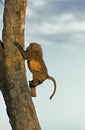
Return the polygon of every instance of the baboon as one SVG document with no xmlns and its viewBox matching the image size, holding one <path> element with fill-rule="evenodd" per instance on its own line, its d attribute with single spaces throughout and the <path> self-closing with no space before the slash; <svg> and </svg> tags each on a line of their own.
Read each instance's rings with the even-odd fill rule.
<svg viewBox="0 0 85 130">
<path fill-rule="evenodd" d="M 22 46 L 18 43 L 16 42 L 12 43 L 18 48 L 21 53 L 23 57 L 23 58 L 27 60 L 28 66 L 30 70 L 31 71 L 33 76 L 33 80 L 28 82 L 30 83 L 29 84 L 31 92 L 31 96 L 36 97 L 36 86 L 40 85 L 41 83 L 47 79 L 49 79 L 53 81 L 54 85 L 54 90 L 51 96 L 50 97 L 51 100 L 54 95 L 56 91 L 56 82 L 54 78 L 48 75 L 48 72 L 45 64 L 43 59 L 43 55 L 41 46 L 37 43 L 30 43 L 30 45 L 25 49 L 27 50 L 23 50 Z"/>
</svg>

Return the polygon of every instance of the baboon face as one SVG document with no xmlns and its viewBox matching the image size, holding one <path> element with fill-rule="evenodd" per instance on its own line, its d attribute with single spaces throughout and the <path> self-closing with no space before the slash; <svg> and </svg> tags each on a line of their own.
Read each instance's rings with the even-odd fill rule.
<svg viewBox="0 0 85 130">
<path fill-rule="evenodd" d="M 26 49 L 26 51 L 35 51 L 39 53 L 37 54 L 42 54 L 42 50 L 41 46 L 37 43 L 30 43 L 30 44 Z"/>
</svg>

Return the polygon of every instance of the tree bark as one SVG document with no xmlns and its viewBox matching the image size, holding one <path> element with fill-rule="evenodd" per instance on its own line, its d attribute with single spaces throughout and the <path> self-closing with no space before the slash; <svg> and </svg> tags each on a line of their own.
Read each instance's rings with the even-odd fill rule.
<svg viewBox="0 0 85 130">
<path fill-rule="evenodd" d="M 5 5 L 3 19 L 3 31 L 2 36 L 5 48 L 3 49 L 0 45 L 0 86 L 6 105 L 7 109 L 7 113 L 9 117 L 10 123 L 12 127 L 12 130 L 41 130 L 36 114 L 34 106 L 31 98 L 30 91 L 29 91 L 26 77 L 26 73 L 24 61 L 21 55 L 18 50 L 13 44 L 14 41 L 21 43 L 22 46 L 24 46 L 24 32 L 25 18 L 25 14 L 27 1 L 25 0 L 5 0 Z"/>
<path fill-rule="evenodd" d="M 6 81 L 6 77 L 5 79 L 6 76 L 5 75 L 5 68 L 4 64 L 5 60 L 4 49 L 0 40 L 0 88 L 2 91 L 2 86 L 4 86 Z"/>
</svg>

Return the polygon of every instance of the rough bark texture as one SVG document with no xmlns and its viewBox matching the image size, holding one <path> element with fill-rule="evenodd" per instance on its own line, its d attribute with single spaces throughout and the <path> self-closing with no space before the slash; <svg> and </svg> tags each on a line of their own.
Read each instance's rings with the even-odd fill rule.
<svg viewBox="0 0 85 130">
<path fill-rule="evenodd" d="M 4 87 L 6 80 L 6 79 L 5 76 L 6 78 L 5 73 L 5 68 L 4 64 L 5 60 L 4 50 L 1 44 L 1 41 L 0 43 L 0 88 L 1 90 L 3 85 Z"/>
<path fill-rule="evenodd" d="M 26 0 L 5 0 L 5 4 L 3 20 L 3 40 L 5 47 L 5 49 L 3 49 L 0 45 L 0 87 L 7 107 L 7 113 L 9 117 L 10 123 L 12 127 L 12 130 L 41 130 L 36 114 L 34 106 L 31 99 L 30 93 L 28 89 L 28 86 L 26 78 L 25 68 L 24 61 L 21 55 L 18 50 L 13 44 L 14 41 L 16 41 L 22 44 L 23 47 L 24 43 L 24 30 L 25 18 Z"/>
</svg>

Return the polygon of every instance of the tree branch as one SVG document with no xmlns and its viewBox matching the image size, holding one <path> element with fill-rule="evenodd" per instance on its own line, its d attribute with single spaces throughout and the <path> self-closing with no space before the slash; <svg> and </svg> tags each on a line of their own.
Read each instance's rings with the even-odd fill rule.
<svg viewBox="0 0 85 130">
<path fill-rule="evenodd" d="M 25 17 L 25 13 L 26 5 L 27 1 L 26 0 L 20 1 L 22 0 L 5 0 L 5 4 L 3 21 L 4 26 L 3 27 L 3 39 L 5 48 L 3 50 L 3 46 L 0 46 L 0 86 L 6 105 L 7 109 L 7 113 L 9 117 L 10 123 L 12 127 L 12 130 L 39 130 L 41 129 L 38 121 L 33 103 L 31 98 L 30 91 L 29 91 L 26 77 L 26 73 L 25 68 L 24 61 L 21 55 L 16 47 L 12 44 L 14 41 L 22 43 L 23 46 L 24 40 L 24 31 Z M 1 82 L 1 79 L 3 79 L 3 82 Z"/>
</svg>

